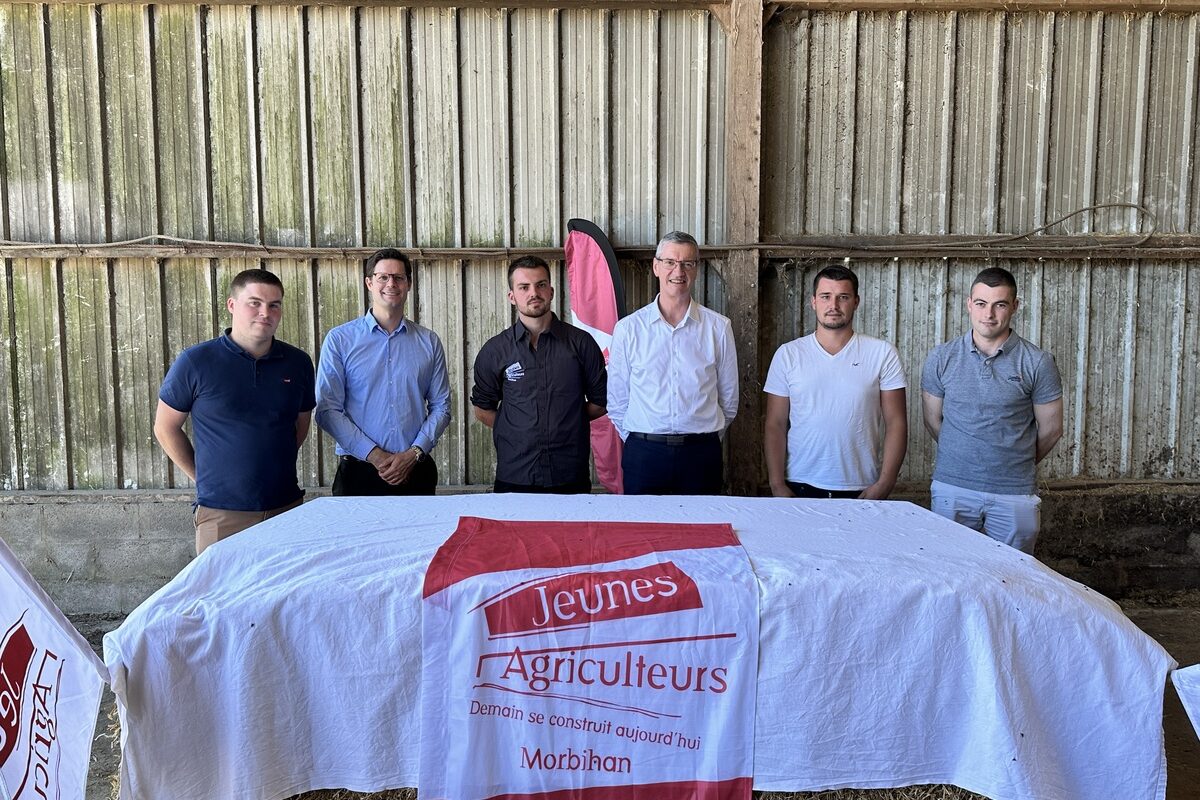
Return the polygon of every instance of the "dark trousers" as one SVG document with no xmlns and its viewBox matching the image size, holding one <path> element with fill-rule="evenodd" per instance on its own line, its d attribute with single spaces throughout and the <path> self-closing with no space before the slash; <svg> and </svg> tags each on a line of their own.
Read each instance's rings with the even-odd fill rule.
<svg viewBox="0 0 1200 800">
<path fill-rule="evenodd" d="M 723 471 L 721 442 L 717 433 L 689 434 L 674 436 L 661 436 L 633 432 L 629 434 L 623 448 L 622 461 L 624 493 L 628 495 L 718 495 L 723 493 Z"/>
<path fill-rule="evenodd" d="M 863 490 L 832 490 L 816 487 L 806 483 L 799 483 L 787 481 L 787 485 L 797 498 L 816 499 L 857 499 Z"/>
<path fill-rule="evenodd" d="M 392 485 L 380 478 L 377 469 L 371 464 L 350 456 L 341 456 L 339 462 L 332 488 L 333 496 L 405 496 L 434 495 L 438 480 L 438 471 L 432 458 L 427 457 L 414 466 L 407 481 L 398 485 Z"/>
<path fill-rule="evenodd" d="M 517 484 L 496 479 L 494 483 L 494 493 L 521 493 L 544 494 L 591 494 L 592 486 L 589 476 L 573 482 L 554 486 L 544 486 Z"/>
</svg>

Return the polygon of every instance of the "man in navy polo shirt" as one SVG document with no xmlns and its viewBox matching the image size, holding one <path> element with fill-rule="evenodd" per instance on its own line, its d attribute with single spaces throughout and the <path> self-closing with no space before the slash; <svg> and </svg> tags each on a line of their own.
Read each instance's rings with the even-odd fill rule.
<svg viewBox="0 0 1200 800">
<path fill-rule="evenodd" d="M 215 542 L 301 504 L 304 493 L 296 478 L 297 453 L 309 430 L 312 409 L 315 404 L 313 363 L 306 353 L 274 338 L 282 313 L 283 287 L 278 277 L 265 270 L 253 269 L 240 272 L 231 283 L 227 305 L 233 324 L 222 336 L 185 349 L 171 366 L 161 387 L 154 427 L 155 436 L 173 463 L 196 483 L 197 500 L 194 512 L 197 554 Z M 191 415 L 195 446 L 182 427 Z"/>
<path fill-rule="evenodd" d="M 926 361 L 922 375 L 923 422 L 939 445 L 931 489 L 933 511 L 1023 551 L 1032 554 L 1040 524 L 1040 499 L 1036 493 L 1036 466 L 1060 440 L 1063 428 L 1063 394 L 1060 376 L 1052 356 L 1020 337 L 1009 325 L 1018 307 L 1015 277 L 1005 269 L 991 268 L 981 271 L 973 283 L 967 305 L 972 330 L 933 349 Z"/>
</svg>

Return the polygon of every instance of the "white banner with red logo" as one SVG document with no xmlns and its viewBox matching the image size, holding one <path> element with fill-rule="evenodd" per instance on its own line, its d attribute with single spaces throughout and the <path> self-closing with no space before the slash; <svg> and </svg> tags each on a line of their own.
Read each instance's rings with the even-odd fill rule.
<svg viewBox="0 0 1200 800">
<path fill-rule="evenodd" d="M 0 625 L 4 633 L 0 645 L 0 797 L 16 800 L 70 800 L 84 798 L 92 742 L 104 680 L 103 666 L 89 646 L 0 539 Z"/>
<path fill-rule="evenodd" d="M 464 517 L 427 569 L 423 595 L 422 738 L 419 790 L 423 800 L 503 798 L 626 798 L 748 800 L 751 793 L 758 651 L 759 587 L 744 550 L 729 524 L 674 524 L 623 522 L 516 522 Z"/>
</svg>

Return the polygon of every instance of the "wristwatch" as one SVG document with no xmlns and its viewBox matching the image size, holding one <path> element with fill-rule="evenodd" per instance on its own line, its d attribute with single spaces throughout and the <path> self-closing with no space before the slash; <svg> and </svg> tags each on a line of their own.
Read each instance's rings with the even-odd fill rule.
<svg viewBox="0 0 1200 800">
<path fill-rule="evenodd" d="M 415 444 L 409 449 L 416 452 L 416 463 L 421 463 L 427 455 L 424 450 Z"/>
</svg>

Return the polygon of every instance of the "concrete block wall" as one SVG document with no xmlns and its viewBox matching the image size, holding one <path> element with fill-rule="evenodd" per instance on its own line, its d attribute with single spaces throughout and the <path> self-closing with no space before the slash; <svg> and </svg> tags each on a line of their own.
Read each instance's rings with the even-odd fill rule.
<svg viewBox="0 0 1200 800">
<path fill-rule="evenodd" d="M 190 491 L 0 492 L 0 535 L 66 614 L 123 617 L 185 567 L 194 554 Z M 1038 544 L 1038 558 L 1056 570 L 1116 599 L 1134 590 L 1200 589 L 1200 485 L 1153 482 L 1110 485 L 1062 484 L 1043 492 L 1043 532 Z M 901 487 L 894 497 L 928 505 L 928 494 L 924 487 Z M 308 490 L 310 499 L 328 491 Z"/>
</svg>

